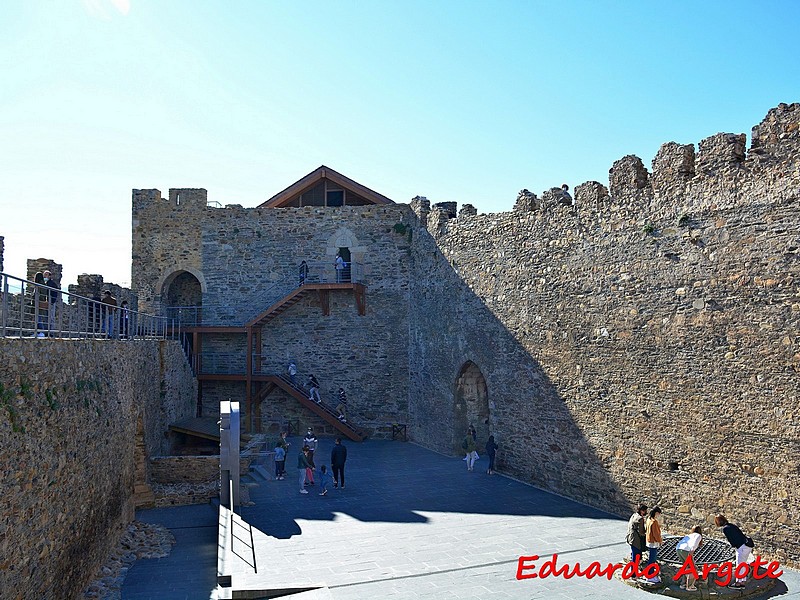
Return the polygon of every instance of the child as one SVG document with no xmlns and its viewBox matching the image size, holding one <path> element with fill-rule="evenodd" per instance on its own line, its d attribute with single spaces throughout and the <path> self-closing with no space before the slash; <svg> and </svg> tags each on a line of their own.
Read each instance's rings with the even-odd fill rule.
<svg viewBox="0 0 800 600">
<path fill-rule="evenodd" d="M 332 478 L 325 465 L 321 465 L 320 470 L 320 479 L 321 491 L 318 495 L 322 496 L 326 495 L 328 491 L 328 485 L 330 485 Z"/>
<path fill-rule="evenodd" d="M 283 480 L 285 472 L 285 466 L 286 450 L 279 443 L 275 448 L 275 472 L 276 480 Z"/>
</svg>

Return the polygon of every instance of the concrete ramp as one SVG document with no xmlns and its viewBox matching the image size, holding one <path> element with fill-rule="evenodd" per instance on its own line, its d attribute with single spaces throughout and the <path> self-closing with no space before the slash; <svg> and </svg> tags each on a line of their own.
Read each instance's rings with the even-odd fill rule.
<svg viewBox="0 0 800 600">
<path fill-rule="evenodd" d="M 217 582 L 218 586 L 216 598 L 233 600 L 240 599 L 286 598 L 306 600 L 325 600 L 333 598 L 325 583 L 312 580 L 313 574 L 306 580 L 289 570 L 286 576 L 276 576 L 273 570 L 263 570 L 259 573 L 258 557 L 275 556 L 277 540 L 253 527 L 239 516 L 223 505 L 219 506 Z"/>
</svg>

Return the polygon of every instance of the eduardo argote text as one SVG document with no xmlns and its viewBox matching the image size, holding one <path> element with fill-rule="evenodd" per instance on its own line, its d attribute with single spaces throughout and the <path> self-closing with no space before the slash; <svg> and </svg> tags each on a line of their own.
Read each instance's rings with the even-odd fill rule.
<svg viewBox="0 0 800 600">
<path fill-rule="evenodd" d="M 517 580 L 530 579 L 544 579 L 548 577 L 560 577 L 564 579 L 579 577 L 590 579 L 597 577 L 604 577 L 610 580 L 618 570 L 622 579 L 652 578 L 660 574 L 660 567 L 656 562 L 640 569 L 639 558 L 626 564 L 616 563 L 608 563 L 604 565 L 596 561 L 589 563 L 584 569 L 579 562 L 574 564 L 558 564 L 558 554 L 554 554 L 541 563 L 539 555 L 519 556 L 516 575 Z M 736 567 L 730 561 L 714 564 L 704 564 L 698 569 L 694 562 L 693 558 L 689 555 L 672 579 L 677 582 L 683 575 L 690 575 L 696 579 L 701 578 L 705 579 L 716 573 L 714 581 L 717 585 L 724 586 L 729 585 L 733 577 L 744 578 L 751 574 L 755 580 L 770 578 L 775 579 L 783 574 L 778 561 L 765 561 L 758 555 L 752 563 L 743 563 Z M 758 572 L 763 567 L 766 571 Z"/>
</svg>

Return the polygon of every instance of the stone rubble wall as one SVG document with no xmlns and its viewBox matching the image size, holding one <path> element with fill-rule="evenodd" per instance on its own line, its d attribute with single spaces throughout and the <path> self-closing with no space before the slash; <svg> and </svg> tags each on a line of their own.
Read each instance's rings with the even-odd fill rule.
<svg viewBox="0 0 800 600">
<path fill-rule="evenodd" d="M 492 427 L 500 446 L 505 470 L 537 485 L 625 516 L 637 501 L 662 505 L 670 533 L 681 533 L 696 522 L 709 527 L 714 514 L 721 511 L 754 537 L 761 553 L 791 564 L 800 564 L 798 493 L 800 489 L 800 336 L 800 177 L 796 149 L 800 105 L 775 109 L 786 121 L 774 122 L 773 110 L 758 130 L 759 150 L 744 158 L 740 136 L 715 136 L 702 146 L 693 176 L 689 150 L 671 145 L 658 158 L 670 157 L 675 195 L 662 183 L 660 207 L 640 162 L 628 156 L 613 167 L 609 196 L 592 183 L 576 189 L 577 208 L 540 204 L 525 193 L 517 204 L 534 209 L 442 220 L 426 214 L 427 229 L 415 234 L 410 403 L 413 438 L 435 449 L 452 452 L 452 439 L 445 423 L 452 422 L 455 381 L 467 360 L 477 363 L 487 381 Z M 594 191 L 595 207 L 584 201 L 583 191 Z"/>
<path fill-rule="evenodd" d="M 195 388 L 185 357 L 177 342 L 37 339 L 0 339 L 0 464 L 3 470 L 0 480 L 0 588 L 11 598 L 76 598 L 133 517 L 137 423 L 141 419 L 144 426 L 146 451 L 153 456 L 167 451 L 167 423 L 195 414 Z"/>
</svg>

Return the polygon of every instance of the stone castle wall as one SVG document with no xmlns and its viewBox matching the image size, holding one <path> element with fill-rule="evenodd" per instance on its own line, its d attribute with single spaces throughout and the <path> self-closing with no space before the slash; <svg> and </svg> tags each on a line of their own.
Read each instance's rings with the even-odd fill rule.
<svg viewBox="0 0 800 600">
<path fill-rule="evenodd" d="M 797 565 L 800 551 L 795 529 L 800 481 L 800 337 L 800 173 L 798 160 L 800 105 L 780 106 L 754 129 L 753 146 L 745 157 L 742 136 L 717 135 L 701 143 L 697 162 L 690 151 L 666 144 L 654 162 L 653 178 L 631 156 L 612 167 L 610 191 L 592 182 L 576 188 L 577 208 L 560 202 L 557 194 L 522 194 L 516 212 L 454 218 L 417 200 L 411 311 L 410 408 L 413 438 L 445 452 L 455 443 L 448 424 L 456 422 L 457 378 L 467 360 L 477 364 L 486 379 L 491 429 L 498 437 L 505 470 L 537 485 L 625 516 L 636 501 L 662 505 L 671 532 L 680 533 L 722 511 L 754 536 L 762 553 Z M 671 175 L 658 182 L 665 161 L 673 165 Z"/>
<path fill-rule="evenodd" d="M 0 485 L 0 587 L 8 598 L 76 598 L 101 563 L 133 516 L 135 486 L 138 482 L 136 455 L 137 424 L 143 424 L 146 452 L 152 455 L 167 453 L 165 433 L 169 422 L 194 414 L 194 382 L 181 349 L 176 342 L 0 339 L 0 462 L 4 470 Z"/>
</svg>

